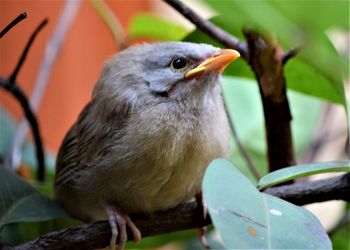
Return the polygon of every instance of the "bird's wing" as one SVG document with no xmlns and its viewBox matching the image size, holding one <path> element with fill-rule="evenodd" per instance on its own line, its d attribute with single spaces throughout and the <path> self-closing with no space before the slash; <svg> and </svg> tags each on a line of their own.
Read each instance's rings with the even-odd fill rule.
<svg viewBox="0 0 350 250">
<path fill-rule="evenodd" d="M 103 119 L 96 115 L 96 103 L 92 100 L 84 109 L 80 115 L 77 122 L 73 125 L 64 138 L 57 157 L 56 168 L 56 174 L 55 185 L 66 184 L 73 185 L 77 178 L 79 178 L 81 171 L 91 167 L 95 167 L 97 163 L 102 162 L 108 152 L 110 144 L 112 133 L 117 133 L 126 121 L 129 115 L 129 110 L 124 108 L 115 110 L 111 114 L 102 117 Z M 108 110 L 104 112 L 108 114 Z"/>
</svg>

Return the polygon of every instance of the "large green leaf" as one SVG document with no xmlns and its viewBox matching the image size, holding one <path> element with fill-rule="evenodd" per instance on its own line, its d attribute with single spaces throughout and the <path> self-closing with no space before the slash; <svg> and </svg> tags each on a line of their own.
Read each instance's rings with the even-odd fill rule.
<svg viewBox="0 0 350 250">
<path fill-rule="evenodd" d="M 349 1 L 328 1 L 318 0 L 300 1 L 296 3 L 295 1 L 290 1 L 270 0 L 269 2 L 277 9 L 294 22 L 300 25 L 304 26 L 305 29 L 316 30 L 322 31 L 328 28 L 336 26 L 344 28 L 349 28 L 349 24 L 348 20 L 349 16 Z M 315 13 L 315 15 L 310 15 L 310 13 Z"/>
<path fill-rule="evenodd" d="M 180 40 L 186 35 L 188 31 L 184 27 L 180 25 L 157 16 L 145 13 L 141 13 L 136 15 L 135 15 L 129 24 L 128 29 L 128 35 L 132 37 L 139 37 L 143 38 L 147 37 L 159 40 Z"/>
<path fill-rule="evenodd" d="M 265 175 L 267 172 L 265 135 L 264 120 L 258 87 L 255 81 L 249 79 L 243 78 L 223 76 L 223 86 L 224 96 L 227 104 L 230 117 L 233 119 L 237 131 L 242 143 L 251 156 L 261 175 Z M 294 148 L 297 156 L 301 156 L 311 141 L 315 128 L 319 121 L 323 104 L 320 100 L 293 91 L 289 91 L 288 95 L 293 118 L 292 125 Z M 238 150 L 235 143 L 233 143 L 232 158 L 233 163 L 253 181 L 253 178 L 246 166 L 245 162 Z M 232 68 L 235 69 L 235 63 Z"/>
<path fill-rule="evenodd" d="M 298 165 L 284 168 L 270 173 L 265 176 L 259 180 L 258 186 L 261 191 L 272 186 L 274 186 L 284 182 L 305 176 L 308 176 L 316 174 L 331 172 L 344 172 L 342 171 L 350 172 L 350 162 L 329 162 L 325 163 L 318 163 Z"/>
<path fill-rule="evenodd" d="M 316 217 L 305 209 L 292 204 L 272 196 L 259 192 L 249 181 L 249 180 L 236 169 L 227 160 L 219 159 L 212 162 L 209 166 L 205 174 L 203 182 L 203 194 L 208 206 L 209 212 L 215 227 L 222 239 L 227 249 L 331 249 L 332 247 L 328 236 Z"/>
<path fill-rule="evenodd" d="M 64 218 L 68 216 L 63 209 L 55 202 L 43 196 L 33 188 L 30 184 L 26 182 L 3 166 L 0 165 L 0 229 L 5 225 L 9 223 L 24 221 L 43 221 L 58 218 Z"/>
</svg>

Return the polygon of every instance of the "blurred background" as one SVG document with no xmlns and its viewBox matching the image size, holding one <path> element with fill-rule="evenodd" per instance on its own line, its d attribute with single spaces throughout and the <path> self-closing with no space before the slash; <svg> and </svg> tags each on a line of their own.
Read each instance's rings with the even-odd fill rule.
<svg viewBox="0 0 350 250">
<path fill-rule="evenodd" d="M 185 39 L 200 42 L 211 42 L 207 37 L 192 31 L 195 27 L 162 1 L 157 0 L 71 1 L 22 1 L 0 0 L 0 25 L 1 29 L 14 19 L 20 12 L 28 12 L 28 17 L 5 35 L 0 41 L 0 76 L 5 77 L 10 75 L 16 64 L 30 35 L 44 18 L 49 18 L 49 23 L 38 35 L 18 76 L 17 81 L 30 99 L 33 95 L 34 87 L 39 80 L 40 71 L 47 65 L 44 61 L 53 50 L 57 49 L 57 53 L 53 57 L 46 83 L 40 90 L 43 98 L 37 98 L 37 113 L 47 158 L 50 180 L 54 173 L 54 159 L 62 139 L 69 128 L 75 121 L 80 112 L 90 99 L 92 89 L 98 77 L 104 61 L 125 47 L 136 43 Z M 347 99 L 342 100 L 322 85 L 319 78 L 314 79 L 320 83 L 316 94 L 308 93 L 292 83 L 306 79 L 292 73 L 303 64 L 286 66 L 287 81 L 292 89 L 289 93 L 294 120 L 293 129 L 295 140 L 295 147 L 299 163 L 347 160 L 349 155 L 346 113 L 343 105 L 349 100 L 348 69 L 349 51 L 348 9 L 340 13 L 337 7 L 322 6 L 321 1 L 311 1 L 314 7 L 302 6 L 303 1 L 296 1 L 291 6 L 273 5 L 276 13 L 299 27 L 312 39 L 315 26 L 326 33 L 342 63 L 331 66 L 342 69 L 341 80 L 345 87 L 345 95 Z M 257 87 L 247 65 L 243 63 L 229 67 L 224 83 L 224 89 L 231 115 L 236 124 L 238 132 L 261 173 L 266 171 L 263 119 Z M 23 115 L 20 106 L 8 93 L 0 89 L 0 157 L 4 161 L 11 149 L 18 125 Z M 226 3 L 231 12 L 233 19 L 256 18 L 256 23 L 265 18 L 269 28 L 269 14 L 265 12 L 254 15 L 254 1 L 246 1 L 252 5 L 247 7 L 253 13 L 249 17 L 242 4 L 239 9 L 234 9 L 230 1 L 188 1 L 184 1 L 206 19 L 223 14 Z M 334 201 L 307 206 L 318 216 L 329 231 L 335 230 L 345 211 L 343 202 Z M 160 249 L 173 249 L 192 248 L 196 246 L 195 231 L 191 230 L 153 239 L 146 240 L 143 247 L 155 247 L 171 240 L 180 240 L 181 244 L 169 244 Z M 30 132 L 23 148 L 17 156 L 17 165 L 35 171 L 36 162 Z M 286 49 L 297 45 L 300 40 L 293 38 L 289 34 L 281 32 L 281 40 Z M 238 151 L 234 149 L 232 160 L 243 172 L 249 174 Z M 329 54 L 321 53 L 315 59 L 325 63 L 334 64 Z M 241 30 L 243 23 L 231 23 L 236 28 L 230 32 L 241 38 L 236 32 Z M 66 25 L 65 32 L 59 33 L 55 40 L 54 35 L 60 25 Z M 33 236 L 23 236 L 13 237 L 13 243 Z M 219 24 L 227 25 L 223 19 L 216 19 Z M 114 19 L 108 18 L 108 13 L 114 13 Z M 57 47 L 57 38 L 61 37 L 61 44 Z M 304 68 L 309 77 L 316 77 L 309 72 Z M 299 12 L 300 8 L 305 11 L 304 16 Z M 310 16 L 313 21 L 309 21 L 305 16 Z M 9 229 L 5 235 L 11 235 Z M 49 189 L 48 196 L 53 191 Z M 328 24 L 325 20 L 331 20 Z"/>
</svg>

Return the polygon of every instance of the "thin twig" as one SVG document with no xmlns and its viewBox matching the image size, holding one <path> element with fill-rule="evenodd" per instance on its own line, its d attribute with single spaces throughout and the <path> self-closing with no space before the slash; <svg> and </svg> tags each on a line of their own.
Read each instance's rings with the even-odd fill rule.
<svg viewBox="0 0 350 250">
<path fill-rule="evenodd" d="M 10 30 L 21 21 L 25 19 L 27 17 L 27 13 L 25 12 L 24 12 L 20 14 L 10 23 L 0 32 L 0 38 L 1 38 Z"/>
<path fill-rule="evenodd" d="M 296 47 L 294 48 L 293 48 L 285 52 L 282 59 L 282 63 L 283 65 L 287 63 L 286 62 L 290 59 L 294 57 L 299 53 L 300 49 L 300 47 Z"/>
<path fill-rule="evenodd" d="M 245 149 L 239 137 L 236 129 L 234 125 L 233 119 L 229 114 L 228 108 L 225 99 L 224 100 L 224 106 L 228 117 L 229 123 L 231 130 L 232 135 L 234 138 L 238 149 L 240 153 L 245 160 L 247 164 L 248 168 L 255 178 L 258 181 L 261 177 L 256 167 L 253 162 L 248 153 Z"/>
<path fill-rule="evenodd" d="M 90 2 L 99 14 L 113 35 L 115 42 L 116 40 L 117 50 L 121 50 L 127 47 L 124 41 L 125 33 L 121 24 L 116 16 L 104 1 L 98 0 L 90 0 Z"/>
<path fill-rule="evenodd" d="M 215 39 L 219 42 L 226 47 L 230 48 L 235 49 L 240 53 L 242 58 L 247 59 L 248 57 L 248 51 L 246 43 L 241 41 L 232 35 L 213 24 L 209 21 L 204 19 L 200 16 L 194 11 L 180 1 L 176 0 L 163 0 L 175 9 L 186 18 L 190 21 L 197 26 L 197 28 L 201 30 Z"/>
<path fill-rule="evenodd" d="M 15 250 L 38 249 L 53 249 L 57 250 L 62 249 L 90 249 L 103 248 L 109 244 L 111 233 L 108 221 L 100 221 L 86 224 L 49 233 L 29 242 L 24 243 L 13 248 Z M 131 217 L 141 232 L 143 237 L 163 234 L 193 228 L 203 227 L 211 223 L 209 216 L 204 219 L 202 213 L 198 213 L 198 203 L 183 204 L 173 209 L 163 212 L 157 213 L 152 216 L 146 215 L 135 215 Z M 350 200 L 349 191 L 350 193 L 350 173 L 345 175 L 334 177 L 333 178 L 272 188 L 265 191 L 268 193 L 283 198 L 288 201 L 291 201 L 297 204 L 307 204 L 317 202 L 337 199 Z M 131 240 L 132 232 L 128 233 L 129 240 Z"/>
<path fill-rule="evenodd" d="M 26 45 L 25 49 L 24 49 L 20 58 L 15 68 L 9 78 L 9 83 L 11 84 L 15 84 L 16 80 L 16 78 L 25 60 L 31 46 L 37 35 L 47 23 L 48 21 L 47 17 L 46 19 L 44 19 L 34 31 L 31 36 Z"/>
</svg>

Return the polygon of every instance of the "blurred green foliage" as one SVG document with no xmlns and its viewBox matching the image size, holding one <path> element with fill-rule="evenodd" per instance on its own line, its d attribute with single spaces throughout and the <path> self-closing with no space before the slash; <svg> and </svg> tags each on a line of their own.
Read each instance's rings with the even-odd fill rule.
<svg viewBox="0 0 350 250">
<path fill-rule="evenodd" d="M 164 19 L 154 15 L 146 13 L 141 13 L 134 16 L 130 22 L 128 26 L 128 38 L 146 38 L 144 37 L 151 38 L 157 40 L 163 41 L 176 40 L 180 40 L 184 38 L 188 32 L 186 28 L 173 22 L 168 21 Z"/>
</svg>

